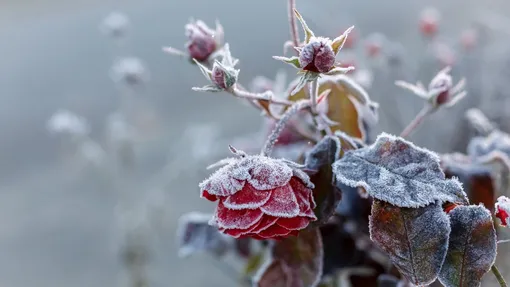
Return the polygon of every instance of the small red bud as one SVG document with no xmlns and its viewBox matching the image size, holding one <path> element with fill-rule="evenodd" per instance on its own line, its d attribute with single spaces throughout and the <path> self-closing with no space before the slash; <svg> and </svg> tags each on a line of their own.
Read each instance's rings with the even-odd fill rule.
<svg viewBox="0 0 510 287">
<path fill-rule="evenodd" d="M 217 49 L 217 43 L 214 37 L 215 32 L 209 28 L 206 24 L 199 20 L 193 23 L 190 23 L 185 26 L 186 34 L 189 40 L 186 45 L 186 47 L 191 58 L 193 58 L 201 62 L 207 60 L 210 55 Z"/>
<path fill-rule="evenodd" d="M 440 16 L 438 11 L 434 8 L 428 8 L 423 11 L 421 15 L 419 27 L 422 34 L 427 37 L 431 37 L 435 36 L 436 33 L 437 35 L 439 20 Z"/>
</svg>

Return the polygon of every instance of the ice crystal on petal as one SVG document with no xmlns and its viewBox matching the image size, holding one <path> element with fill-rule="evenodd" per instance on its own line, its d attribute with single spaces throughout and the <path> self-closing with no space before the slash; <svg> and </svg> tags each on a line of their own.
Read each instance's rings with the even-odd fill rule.
<svg viewBox="0 0 510 287">
<path fill-rule="evenodd" d="M 371 146 L 347 152 L 344 157 L 333 164 L 333 169 L 338 181 L 346 185 L 354 187 L 362 187 L 374 198 L 402 207 L 421 207 L 437 201 L 442 202 L 452 202 L 469 203 L 459 181 L 455 179 L 446 179 L 439 163 L 439 156 L 425 149 L 417 147 L 406 140 L 383 133 L 377 139 L 375 143 Z"/>
<path fill-rule="evenodd" d="M 275 189 L 272 192 L 272 193 L 268 202 L 260 208 L 262 212 L 268 215 L 279 217 L 294 217 L 298 215 L 300 210 L 297 201 L 296 196 L 293 191 L 289 184 Z"/>
</svg>

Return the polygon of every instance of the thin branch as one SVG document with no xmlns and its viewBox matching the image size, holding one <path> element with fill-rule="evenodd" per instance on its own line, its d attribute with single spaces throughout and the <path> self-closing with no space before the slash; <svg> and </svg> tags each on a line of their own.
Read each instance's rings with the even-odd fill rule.
<svg viewBox="0 0 510 287">
<path fill-rule="evenodd" d="M 434 109 L 431 106 L 427 105 L 422 108 L 422 109 L 417 115 L 402 132 L 401 131 L 400 137 L 406 137 L 412 133 L 423 121 L 429 114 L 431 114 Z"/>
<path fill-rule="evenodd" d="M 491 270 L 497 279 L 500 286 L 503 287 L 507 287 L 507 286 L 506 282 L 504 278 L 497 267 L 495 266 L 497 265 L 492 265 Z"/>
<path fill-rule="evenodd" d="M 233 88 L 229 90 L 230 93 L 235 96 L 239 98 L 247 99 L 252 100 L 263 100 L 271 102 L 273 104 L 289 106 L 293 103 L 287 100 L 275 98 L 272 92 L 267 92 L 259 94 L 249 92 L 241 89 L 235 86 Z"/>
<path fill-rule="evenodd" d="M 510 239 L 505 239 L 507 240 L 499 240 L 498 239 L 497 244 L 505 243 L 509 243 L 510 241 Z"/>
<path fill-rule="evenodd" d="M 294 11 L 296 7 L 295 2 L 295 0 L 288 0 L 288 16 L 290 31 L 291 36 L 293 44 L 295 47 L 299 47 L 300 43 L 299 37 L 297 24 Z"/>
</svg>

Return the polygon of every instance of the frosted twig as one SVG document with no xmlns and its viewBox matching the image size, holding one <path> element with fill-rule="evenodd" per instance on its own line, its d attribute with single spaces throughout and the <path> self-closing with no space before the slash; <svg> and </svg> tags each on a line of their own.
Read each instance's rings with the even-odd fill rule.
<svg viewBox="0 0 510 287">
<path fill-rule="evenodd" d="M 294 10 L 296 9 L 295 0 L 288 0 L 288 16 L 290 31 L 291 36 L 293 44 L 295 47 L 299 47 L 300 43 L 297 24 L 295 17 L 295 13 Z"/>
<path fill-rule="evenodd" d="M 510 239 L 505 239 L 507 240 L 499 240 L 498 239 L 497 244 L 508 243 L 510 242 Z"/>
<path fill-rule="evenodd" d="M 292 105 L 292 102 L 274 97 L 273 93 L 269 91 L 262 93 L 253 93 L 243 90 L 236 86 L 234 86 L 229 92 L 233 95 L 239 98 L 247 99 L 252 100 L 263 100 L 268 101 L 273 104 L 289 106 Z"/>
<path fill-rule="evenodd" d="M 423 121 L 428 115 L 432 113 L 433 109 L 432 106 L 427 105 L 422 108 L 422 109 L 417 115 L 401 133 L 400 136 L 404 138 L 411 134 Z"/>
<path fill-rule="evenodd" d="M 316 115 L 317 113 L 317 101 L 319 90 L 318 80 L 316 79 L 311 83 L 310 88 L 310 92 L 311 108 L 312 114 Z"/>
<path fill-rule="evenodd" d="M 292 116 L 301 110 L 305 108 L 310 106 L 310 100 L 302 100 L 297 102 L 296 102 L 283 114 L 273 130 L 267 140 L 261 152 L 261 155 L 270 156 L 274 146 L 278 139 L 281 133 Z"/>
</svg>

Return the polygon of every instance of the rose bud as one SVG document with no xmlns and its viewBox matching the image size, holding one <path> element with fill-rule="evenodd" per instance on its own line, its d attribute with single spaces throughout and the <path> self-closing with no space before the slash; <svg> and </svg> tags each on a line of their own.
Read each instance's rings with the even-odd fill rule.
<svg viewBox="0 0 510 287">
<path fill-rule="evenodd" d="M 214 52 L 215 52 L 219 44 L 215 38 L 216 32 L 211 29 L 202 21 L 198 20 L 190 23 L 185 26 L 185 33 L 189 40 L 186 44 L 187 51 L 191 57 L 201 62 L 206 60 Z"/>
<path fill-rule="evenodd" d="M 433 8 L 428 8 L 424 10 L 423 10 L 421 14 L 420 21 L 420 30 L 423 35 L 427 37 L 432 37 L 437 33 L 438 29 L 438 24 L 440 19 L 440 15 L 437 9 Z"/>
<path fill-rule="evenodd" d="M 257 239 L 281 239 L 297 233 L 308 226 L 311 221 L 317 220 L 313 210 L 316 206 L 312 193 L 313 184 L 305 173 L 290 166 L 285 161 L 260 155 L 251 156 L 231 149 L 241 157 L 233 159 L 200 184 L 201 196 L 211 201 L 219 201 L 215 213 L 210 223 L 218 226 L 219 230 L 236 238 L 250 237 Z"/>
<path fill-rule="evenodd" d="M 508 226 L 508 222 L 510 215 L 510 200 L 509 198 L 504 196 L 500 196 L 495 204 L 495 215 L 500 219 L 501 223 L 502 226 L 506 227 Z"/>
<path fill-rule="evenodd" d="M 225 44 L 224 48 L 222 53 L 223 57 L 221 61 L 215 60 L 213 65 L 212 70 L 203 65 L 196 59 L 193 59 L 200 69 L 203 75 L 210 81 L 212 85 L 208 85 L 203 87 L 195 87 L 191 89 L 198 91 L 205 91 L 216 92 L 225 90 L 229 90 L 237 81 L 239 70 L 234 68 L 238 61 L 233 59 L 230 52 L 229 45 Z"/>
<path fill-rule="evenodd" d="M 476 45 L 478 41 L 478 34 L 476 30 L 474 29 L 467 29 L 462 32 L 460 39 L 461 44 L 463 48 L 467 51 L 469 51 L 473 49 Z"/>
<path fill-rule="evenodd" d="M 335 60 L 336 56 L 331 46 L 331 40 L 324 38 L 321 37 L 317 38 L 313 38 L 309 43 L 304 46 L 299 55 L 299 63 L 302 69 L 308 71 L 320 73 L 325 73 L 332 69 L 333 65 L 335 64 Z"/>
<path fill-rule="evenodd" d="M 464 80 L 459 81 L 459 83 L 453 88 L 453 81 L 451 75 L 449 74 L 450 68 L 449 66 L 438 73 L 431 81 L 429 85 L 429 91 L 431 95 L 431 101 L 434 106 L 451 105 L 456 102 L 466 95 L 462 92 L 460 92 L 464 87 Z"/>
</svg>

